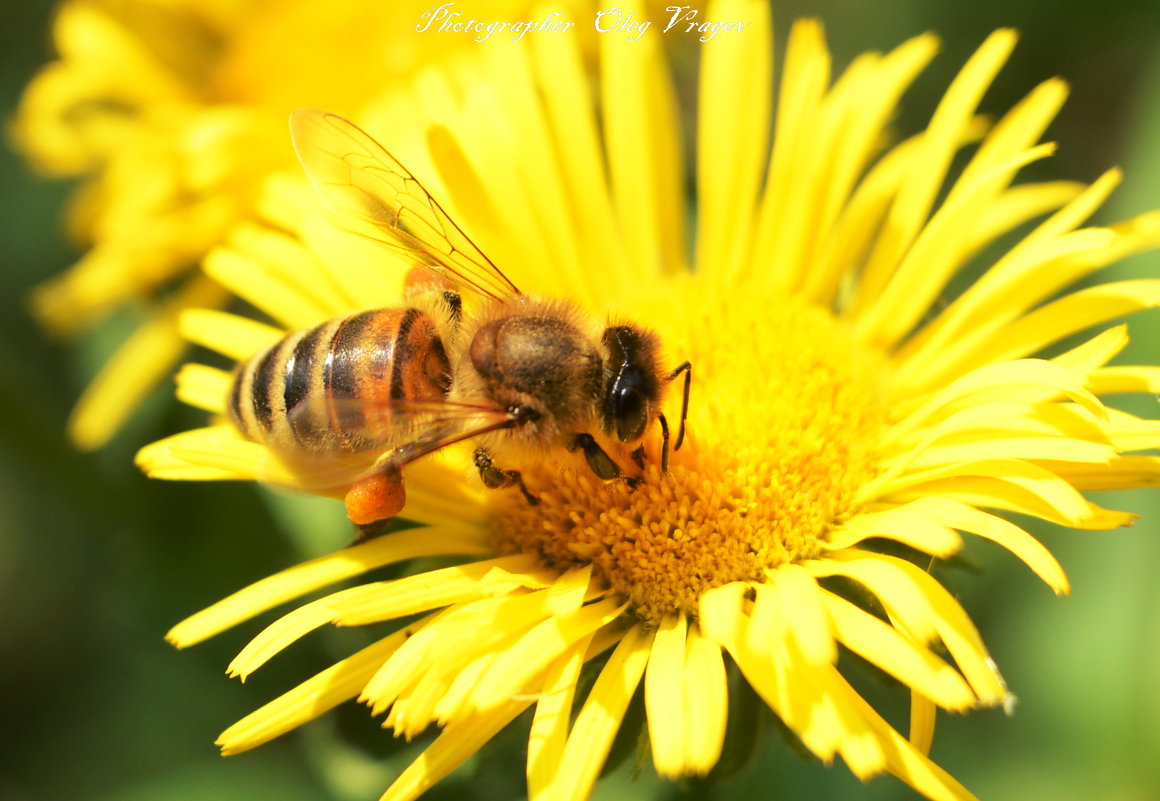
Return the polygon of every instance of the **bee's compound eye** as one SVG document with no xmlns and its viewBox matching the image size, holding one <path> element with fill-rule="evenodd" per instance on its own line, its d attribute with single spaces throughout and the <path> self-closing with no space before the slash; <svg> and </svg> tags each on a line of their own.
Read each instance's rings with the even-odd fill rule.
<svg viewBox="0 0 1160 801">
<path fill-rule="evenodd" d="M 639 370 L 632 366 L 627 366 L 615 379 L 606 402 L 606 419 L 618 439 L 623 442 L 637 439 L 642 435 L 648 421 L 648 404 L 644 389 L 644 383 Z"/>
<path fill-rule="evenodd" d="M 638 439 L 643 435 L 660 395 L 656 374 L 656 337 L 631 326 L 610 326 L 603 334 L 602 342 L 608 350 L 608 364 L 613 368 L 607 381 L 603 412 L 605 430 L 622 442 Z"/>
</svg>

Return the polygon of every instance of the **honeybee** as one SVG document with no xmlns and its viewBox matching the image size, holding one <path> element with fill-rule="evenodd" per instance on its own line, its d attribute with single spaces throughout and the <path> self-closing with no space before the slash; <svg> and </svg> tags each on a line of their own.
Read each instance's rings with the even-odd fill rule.
<svg viewBox="0 0 1160 801">
<path fill-rule="evenodd" d="M 402 468 L 418 458 L 463 440 L 478 440 L 473 463 L 486 487 L 518 489 L 530 505 L 539 501 L 525 485 L 520 470 L 563 451 L 580 452 L 592 472 L 602 480 L 635 480 L 608 450 L 627 455 L 639 470 L 645 466 L 644 435 L 654 422 L 660 423 L 662 470 L 668 467 L 670 429 L 660 408 L 667 386 L 680 375 L 685 377 L 680 427 L 673 450 L 680 448 L 684 435 L 691 371 L 688 361 L 669 371 L 660 367 L 658 335 L 628 322 L 601 326 L 568 301 L 524 295 L 472 242 L 406 168 L 364 131 L 340 116 L 303 108 L 290 115 L 293 148 L 334 224 L 407 256 L 414 262 L 405 305 L 357 313 L 290 334 L 236 368 L 227 405 L 229 418 L 245 437 L 268 447 L 285 463 L 299 470 L 331 475 L 332 494 L 343 495 L 349 518 L 366 530 L 396 516 L 406 504 Z M 465 311 L 462 292 L 474 295 Z"/>
</svg>

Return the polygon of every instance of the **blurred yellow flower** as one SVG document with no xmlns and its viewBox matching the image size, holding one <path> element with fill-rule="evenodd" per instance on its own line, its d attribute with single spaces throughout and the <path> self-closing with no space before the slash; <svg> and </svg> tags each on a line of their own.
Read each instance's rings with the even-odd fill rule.
<svg viewBox="0 0 1160 801">
<path fill-rule="evenodd" d="M 227 293 L 191 271 L 237 222 L 250 216 L 262 177 L 295 164 L 285 133 L 287 114 L 297 106 L 314 105 L 353 115 L 366 100 L 431 63 L 453 61 L 464 51 L 480 47 L 468 37 L 425 35 L 415 30 L 430 2 L 362 0 L 64 0 L 52 30 L 59 59 L 45 67 L 29 84 L 12 125 L 13 140 L 36 168 L 50 176 L 83 178 L 69 214 L 73 237 L 89 249 L 73 268 L 40 286 L 33 299 L 36 313 L 49 329 L 74 336 L 117 309 L 138 307 L 141 326 L 102 370 L 82 398 L 70 422 L 70 434 L 79 447 L 94 448 L 108 440 L 147 391 L 172 369 L 183 350 L 175 319 L 183 308 L 220 304 Z M 531 5 L 527 0 L 489 3 L 493 14 L 516 18 Z"/>
<path fill-rule="evenodd" d="M 474 69 L 434 76 L 422 89 L 433 128 L 406 132 L 415 111 L 385 104 L 356 118 L 407 164 L 489 256 L 526 292 L 577 299 L 590 311 L 655 327 L 671 360 L 691 360 L 696 375 L 685 443 L 666 474 L 656 465 L 657 441 L 639 484 L 596 481 L 589 471 L 550 462 L 523 474 L 539 505 L 512 491 L 486 491 L 467 479 L 469 450 L 448 449 L 408 467 L 406 516 L 422 524 L 289 569 L 249 587 L 177 625 L 169 638 L 185 647 L 282 603 L 381 566 L 424 556 L 470 556 L 460 565 L 346 588 L 292 610 L 257 636 L 229 667 L 243 678 L 312 629 L 416 619 L 230 726 L 219 741 L 226 754 L 253 748 L 356 696 L 406 738 L 436 723 L 443 731 L 383 797 L 416 798 L 532 706 L 526 778 L 532 799 L 580 799 L 590 794 L 634 693 L 642 691 L 653 763 L 662 777 L 705 774 L 717 764 L 725 738 L 730 662 L 808 750 L 827 763 L 839 755 L 861 780 L 888 771 L 930 799 L 970 799 L 971 794 L 927 757 L 937 708 L 959 712 L 1013 701 L 971 618 L 928 568 L 960 551 L 966 533 L 1002 544 L 1059 594 L 1069 585 L 1057 560 L 1007 512 L 1086 530 L 1129 525 L 1132 515 L 1097 507 L 1081 491 L 1156 484 L 1159 464 L 1160 424 L 1106 406 L 1109 394 L 1160 390 L 1160 367 L 1109 365 L 1128 340 L 1126 327 L 1109 321 L 1160 302 L 1160 280 L 1125 281 L 1060 292 L 1125 255 L 1160 244 L 1160 212 L 1104 228 L 1082 227 L 1120 180 L 1113 170 L 1089 185 L 1066 182 L 1011 184 L 1020 168 L 1053 152 L 1040 138 L 1067 94 L 1061 80 L 1047 80 L 993 124 L 977 113 L 980 100 L 1015 44 L 1010 30 L 994 33 L 966 63 L 921 133 L 887 148 L 885 129 L 902 95 L 938 49 L 932 35 L 856 59 L 835 81 L 820 25 L 802 21 L 791 31 L 774 110 L 770 27 L 766 3 L 715 3 L 710 17 L 754 20 L 743 36 L 710 40 L 702 51 L 697 127 L 695 252 L 686 256 L 683 163 L 674 90 L 655 29 L 633 43 L 602 36 L 595 84 L 588 83 L 574 38 L 533 38 L 524 47 L 496 49 Z M 241 230 L 206 262 L 209 275 L 281 324 L 275 327 L 214 311 L 188 311 L 181 323 L 189 339 L 241 361 L 294 330 L 360 309 L 401 304 L 402 270 L 384 270 L 392 257 L 326 226 L 304 180 L 268 185 L 260 224 Z M 267 479 L 309 490 L 316 488 L 224 421 L 149 445 L 138 459 L 151 476 L 178 479 Z M 843 651 L 852 652 L 910 688 L 911 730 L 899 733 L 849 684 Z M 182 398 L 217 415 L 225 410 L 229 373 L 192 364 L 179 377 Z M 937 305 L 949 282 L 998 238 L 1043 217 L 949 305 Z M 947 170 L 965 147 L 967 164 L 953 181 Z M 579 677 L 589 661 L 600 667 L 591 689 Z"/>
</svg>

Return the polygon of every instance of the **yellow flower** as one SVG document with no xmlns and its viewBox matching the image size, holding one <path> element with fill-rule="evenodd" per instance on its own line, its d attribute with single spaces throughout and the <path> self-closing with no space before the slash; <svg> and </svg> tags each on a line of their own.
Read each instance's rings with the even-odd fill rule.
<svg viewBox="0 0 1160 801">
<path fill-rule="evenodd" d="M 292 108 L 309 103 L 353 115 L 368 98 L 433 62 L 453 61 L 462 51 L 480 47 L 467 36 L 423 35 L 414 29 L 430 3 L 369 0 L 65 0 L 52 31 L 59 59 L 45 67 L 28 86 L 12 126 L 13 138 L 36 168 L 53 177 L 85 177 L 71 207 L 70 222 L 74 237 L 89 249 L 74 267 L 42 285 L 33 296 L 35 311 L 49 329 L 75 336 L 117 309 L 129 307 L 139 313 L 140 326 L 90 385 L 70 420 L 70 435 L 81 448 L 100 447 L 185 351 L 175 321 L 183 308 L 220 304 L 227 294 L 192 271 L 207 251 L 221 242 L 233 225 L 250 216 L 260 181 L 271 172 L 295 166 L 285 133 L 285 121 Z M 528 2 L 491 3 L 494 14 L 518 18 Z"/>
<path fill-rule="evenodd" d="M 523 475 L 540 504 L 467 480 L 469 451 L 450 449 L 408 467 L 406 517 L 423 524 L 299 565 L 242 590 L 173 628 L 170 640 L 187 647 L 270 608 L 383 565 L 429 556 L 465 556 L 464 564 L 342 589 L 291 611 L 255 637 L 229 667 L 242 679 L 316 627 L 405 621 L 395 633 L 346 658 L 227 729 L 219 741 L 226 754 L 253 748 L 357 696 L 397 734 L 410 738 L 436 723 L 440 734 L 383 797 L 414 799 L 532 706 L 526 777 L 531 799 L 587 797 L 635 693 L 642 691 L 653 763 L 661 776 L 704 775 L 719 761 L 725 732 L 730 663 L 809 750 L 828 763 L 838 755 L 861 780 L 888 771 L 930 799 L 969 799 L 971 794 L 927 757 L 937 708 L 959 712 L 1013 701 L 971 618 L 931 571 L 973 534 L 1006 547 L 1057 593 L 1069 591 L 1063 568 L 1008 512 L 1083 530 L 1129 525 L 1132 515 L 1098 507 L 1082 491 L 1156 484 L 1160 460 L 1142 452 L 1160 445 L 1160 424 L 1104 405 L 1109 394 L 1160 390 L 1160 367 L 1109 365 L 1127 341 L 1126 327 L 1109 321 L 1160 302 L 1160 280 L 1125 281 L 1060 292 L 1124 255 L 1160 244 L 1160 213 L 1105 228 L 1082 227 L 1120 179 L 1114 170 L 1089 185 L 1061 182 L 1011 185 L 1019 169 L 1053 151 L 1039 140 L 1067 94 L 1063 82 L 1049 79 L 993 124 L 978 114 L 980 99 L 1015 45 L 1011 31 L 994 33 L 965 64 L 920 134 L 888 147 L 885 128 L 902 94 L 935 54 L 936 39 L 922 35 L 885 54 L 864 54 L 833 81 L 821 27 L 804 21 L 792 29 L 773 110 L 770 22 L 763 2 L 721 2 L 708 16 L 754 21 L 744 33 L 704 44 L 697 123 L 695 250 L 687 257 L 677 105 L 656 30 L 633 43 L 602 36 L 596 85 L 588 85 L 573 38 L 535 38 L 525 48 L 495 50 L 480 67 L 423 86 L 432 128 L 406 134 L 407 109 L 388 103 L 359 119 L 409 166 L 482 248 L 526 292 L 577 299 L 591 312 L 655 327 L 671 363 L 690 359 L 695 374 L 686 443 L 662 473 L 654 434 L 640 483 L 602 482 L 563 456 Z M 191 340 L 242 361 L 293 330 L 359 309 L 400 304 L 402 272 L 383 269 L 393 257 L 326 227 L 302 180 L 271 186 L 261 210 L 269 227 L 248 227 L 206 262 L 210 274 L 283 327 L 209 311 L 186 313 L 182 324 Z M 263 479 L 312 490 L 311 483 L 222 422 L 149 445 L 138 459 L 152 476 L 180 479 Z M 848 683 L 848 651 L 910 688 L 911 730 L 899 733 Z M 181 397 L 218 415 L 224 410 L 229 374 L 194 364 L 179 377 Z M 1042 218 L 1004 254 L 979 262 L 989 245 L 1035 218 Z M 979 278 L 945 306 L 939 302 L 953 277 L 973 266 L 984 268 Z M 964 147 L 972 151 L 957 179 L 947 172 Z M 599 667 L 591 688 L 579 677 L 589 661 Z"/>
</svg>

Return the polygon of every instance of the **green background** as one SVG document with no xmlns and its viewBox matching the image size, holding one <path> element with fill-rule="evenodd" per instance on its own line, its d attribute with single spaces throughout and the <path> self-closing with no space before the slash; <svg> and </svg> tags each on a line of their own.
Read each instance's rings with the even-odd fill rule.
<svg viewBox="0 0 1160 801">
<path fill-rule="evenodd" d="M 64 268 L 75 257 L 59 233 L 66 187 L 29 177 L 17 156 L 0 152 L 0 696 L 0 800 L 373 799 L 416 750 L 395 742 L 354 705 L 252 753 L 223 760 L 212 741 L 228 724 L 350 649 L 350 642 L 333 636 L 311 637 L 242 685 L 223 676 L 226 662 L 257 629 L 253 624 L 181 653 L 161 640 L 170 624 L 244 585 L 348 537 L 337 505 L 269 495 L 246 486 L 173 484 L 146 481 L 131 464 L 137 446 L 200 421 L 200 415 L 168 401 L 165 387 L 111 446 L 97 454 L 76 454 L 62 435 L 68 409 L 107 349 L 133 321 L 127 313 L 78 348 L 47 340 L 25 313 L 29 287 Z M 1044 527 L 1036 529 L 1070 572 L 1073 596 L 1058 599 L 1014 558 L 997 548 L 972 544 L 967 556 L 982 569 L 944 576 L 976 620 L 1020 704 L 1012 719 L 995 710 L 939 719 L 933 757 L 983 799 L 1143 801 L 1160 798 L 1160 688 L 1160 503 L 1154 490 L 1099 499 L 1144 515 L 1132 530 L 1082 533 Z M 1023 31 L 1020 47 L 983 105 L 999 113 L 1044 78 L 1060 74 L 1074 87 L 1071 98 L 1048 136 L 1061 144 L 1058 155 L 1031 175 L 1091 180 L 1110 165 L 1124 165 L 1128 179 L 1098 220 L 1108 222 L 1160 206 L 1160 10 L 1154 0 L 1098 4 L 1063 0 L 945 2 L 941 1 L 780 3 L 774 11 L 781 42 L 790 19 L 805 15 L 823 18 L 839 66 L 864 49 L 885 49 L 925 29 L 942 34 L 944 50 L 906 100 L 898 129 L 909 132 L 921 125 L 954 72 L 991 29 L 1009 24 Z M 596 790 L 596 798 L 908 799 L 916 795 L 888 776 L 863 787 L 842 766 L 832 770 L 799 758 L 768 727 L 748 768 L 713 785 L 659 783 L 646 765 L 634 782 L 631 758 Z M 9 117 L 25 81 L 52 55 L 47 32 L 50 4 L 16 0 L 0 26 L 0 114 Z M 522 794 L 523 730 L 512 733 L 428 797 L 517 798 Z M 1143 315 L 1133 322 L 1129 360 L 1160 363 L 1157 318 Z M 1160 258 L 1150 253 L 1114 269 L 1116 276 L 1160 275 Z M 1158 403 L 1145 397 L 1133 409 L 1155 417 Z M 878 687 L 896 716 L 899 694 Z"/>
</svg>

